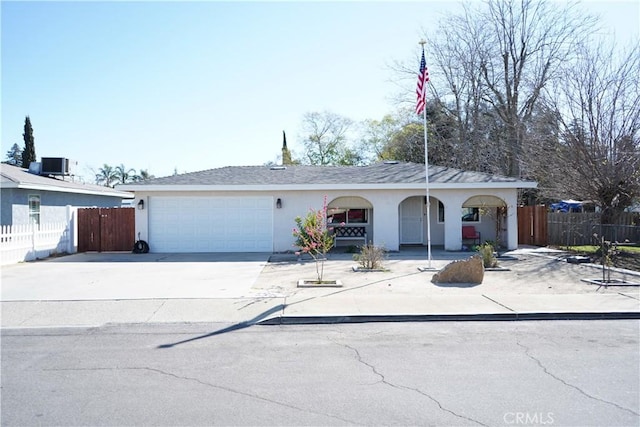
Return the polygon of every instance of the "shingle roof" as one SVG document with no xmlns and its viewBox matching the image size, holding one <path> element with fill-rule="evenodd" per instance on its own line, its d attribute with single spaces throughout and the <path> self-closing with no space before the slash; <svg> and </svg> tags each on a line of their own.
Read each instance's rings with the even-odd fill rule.
<svg viewBox="0 0 640 427">
<path fill-rule="evenodd" d="M 297 185 L 320 184 L 420 184 L 425 182 L 425 164 L 407 163 L 378 163 L 367 166 L 323 166 L 289 165 L 285 167 L 251 166 L 231 166 L 153 179 L 133 184 L 137 187 L 143 187 L 147 185 L 177 185 L 181 186 L 198 185 Z M 460 183 L 512 183 L 523 182 L 515 178 L 493 175 L 477 172 L 472 172 L 439 166 L 429 165 L 429 178 L 431 183 L 453 184 Z M 124 189 L 129 185 L 119 186 Z"/>
<path fill-rule="evenodd" d="M 121 191 L 108 187 L 81 183 L 68 180 L 63 180 L 58 178 L 33 174 L 22 168 L 7 164 L 2 163 L 0 166 L 0 188 L 23 188 L 32 189 L 36 188 L 45 189 L 52 191 L 90 194 L 117 197 L 129 198 L 133 196 L 125 191 Z"/>
</svg>

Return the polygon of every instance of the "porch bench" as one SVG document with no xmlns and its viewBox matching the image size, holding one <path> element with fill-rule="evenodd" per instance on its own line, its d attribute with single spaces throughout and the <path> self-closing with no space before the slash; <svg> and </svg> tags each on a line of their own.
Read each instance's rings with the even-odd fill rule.
<svg viewBox="0 0 640 427">
<path fill-rule="evenodd" d="M 353 227 L 343 226 L 345 227 L 334 227 L 334 248 L 338 241 L 342 241 L 355 240 L 357 241 L 362 240 L 366 246 L 367 238 L 366 227 L 361 226 L 357 226 Z"/>
<path fill-rule="evenodd" d="M 479 245 L 481 241 L 481 236 L 480 232 L 477 231 L 474 226 L 462 226 L 462 238 L 463 242 L 466 240 L 473 240 L 474 244 L 478 244 Z"/>
</svg>

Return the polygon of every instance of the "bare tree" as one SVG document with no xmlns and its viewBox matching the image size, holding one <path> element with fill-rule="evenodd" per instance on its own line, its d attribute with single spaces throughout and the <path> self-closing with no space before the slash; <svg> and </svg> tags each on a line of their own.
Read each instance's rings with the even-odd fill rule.
<svg viewBox="0 0 640 427">
<path fill-rule="evenodd" d="M 477 142 L 492 143 L 491 149 L 502 174 L 522 177 L 521 164 L 527 160 L 523 156 L 523 148 L 526 143 L 527 127 L 543 89 L 560 74 L 562 65 L 571 58 L 574 46 L 595 28 L 595 19 L 580 12 L 575 5 L 561 6 L 557 3 L 529 0 L 489 0 L 479 7 L 465 7 L 463 13 L 449 15 L 441 21 L 436 39 L 431 43 L 436 65 L 444 76 L 446 84 L 441 87 L 440 97 L 457 121 L 457 144 L 463 148 L 460 152 L 472 157 L 482 156 Z M 492 140 L 486 137 L 492 132 Z"/>
<path fill-rule="evenodd" d="M 302 129 L 304 133 L 303 142 L 307 163 L 314 165 L 337 165 L 360 164 L 361 160 L 357 152 L 349 147 L 348 143 L 347 134 L 352 125 L 352 121 L 348 118 L 326 111 L 321 113 L 317 112 L 306 113 L 303 118 Z"/>
<path fill-rule="evenodd" d="M 560 173 L 555 174 L 553 189 L 563 195 L 597 202 L 602 209 L 602 223 L 614 222 L 618 214 L 633 203 L 634 199 L 640 196 L 640 80 L 640 44 L 636 44 L 621 55 L 617 55 L 611 45 L 600 44 L 595 46 L 591 44 L 577 49 L 578 60 L 570 67 L 565 68 L 563 82 L 546 94 L 550 105 L 557 113 L 561 129 L 561 137 L 557 148 L 554 152 L 555 161 L 552 168 Z M 547 163 L 554 159 L 548 157 Z"/>
<path fill-rule="evenodd" d="M 399 132 L 402 128 L 401 120 L 387 113 L 381 120 L 376 120 L 370 119 L 363 122 L 360 126 L 361 139 L 359 144 L 358 149 L 363 159 L 368 163 L 384 160 L 389 160 L 393 159 L 387 149 L 392 141 L 393 136 Z"/>
<path fill-rule="evenodd" d="M 438 37 L 430 50 L 445 83 L 443 93 L 439 100 L 456 122 L 456 136 L 457 156 L 461 161 L 460 168 L 482 170 L 479 151 L 491 141 L 486 141 L 487 129 L 486 123 L 487 110 L 484 98 L 485 89 L 480 73 L 482 46 L 486 41 L 488 32 L 485 21 L 473 16 L 474 12 L 466 5 L 460 15 L 448 15 L 441 23 L 438 30 Z M 498 157 L 494 151 L 494 160 Z"/>
</svg>

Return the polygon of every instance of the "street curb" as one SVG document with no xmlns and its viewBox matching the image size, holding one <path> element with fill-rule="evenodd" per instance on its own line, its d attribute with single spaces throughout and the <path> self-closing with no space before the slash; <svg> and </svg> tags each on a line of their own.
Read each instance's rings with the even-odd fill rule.
<svg viewBox="0 0 640 427">
<path fill-rule="evenodd" d="M 435 314 L 427 315 L 356 315 L 334 316 L 290 316 L 274 317 L 255 323 L 261 325 L 298 325 L 321 324 L 400 322 L 433 322 L 456 321 L 522 321 L 545 320 L 625 320 L 640 319 L 640 312 L 566 312 L 564 313 L 507 313 L 485 314 L 449 314 L 439 315 Z"/>
</svg>

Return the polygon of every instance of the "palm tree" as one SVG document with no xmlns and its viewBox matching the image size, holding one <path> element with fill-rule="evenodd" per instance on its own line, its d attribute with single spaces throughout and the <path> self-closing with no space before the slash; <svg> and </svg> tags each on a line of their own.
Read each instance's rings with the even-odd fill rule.
<svg viewBox="0 0 640 427">
<path fill-rule="evenodd" d="M 112 166 L 105 164 L 99 170 L 95 176 L 95 180 L 96 184 L 105 186 L 109 187 L 113 187 L 113 184 L 117 181 L 117 176 L 116 172 Z"/>
<path fill-rule="evenodd" d="M 143 170 L 142 169 L 139 171 L 139 175 L 136 175 L 136 181 L 144 181 L 155 178 L 155 176 L 149 173 L 147 169 Z"/>
<path fill-rule="evenodd" d="M 122 163 L 121 165 L 115 167 L 115 172 L 116 180 L 121 184 L 125 184 L 132 181 L 135 181 L 136 173 L 135 169 L 126 169 Z"/>
</svg>

